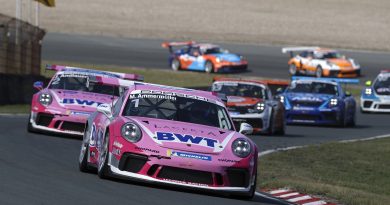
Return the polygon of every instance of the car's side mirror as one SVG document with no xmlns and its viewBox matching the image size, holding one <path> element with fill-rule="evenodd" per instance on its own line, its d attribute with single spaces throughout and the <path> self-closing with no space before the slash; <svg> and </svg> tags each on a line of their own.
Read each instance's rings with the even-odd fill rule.
<svg viewBox="0 0 390 205">
<path fill-rule="evenodd" d="M 349 97 L 351 96 L 351 92 L 350 91 L 346 91 L 345 94 L 348 98 Z"/>
<path fill-rule="evenodd" d="M 97 107 L 97 111 L 105 115 L 110 118 L 112 117 L 112 112 L 111 105 L 107 104 L 101 104 Z"/>
<path fill-rule="evenodd" d="M 372 81 L 368 80 L 370 81 L 366 81 L 365 84 L 367 87 L 368 87 L 372 85 Z"/>
<path fill-rule="evenodd" d="M 33 87 L 38 90 L 41 91 L 39 90 L 43 90 L 44 83 L 41 81 L 36 81 L 35 83 L 34 81 Z"/>
<path fill-rule="evenodd" d="M 249 135 L 253 133 L 253 128 L 250 124 L 246 123 L 241 123 L 240 126 L 240 131 L 239 131 L 240 133 L 245 135 Z"/>
</svg>

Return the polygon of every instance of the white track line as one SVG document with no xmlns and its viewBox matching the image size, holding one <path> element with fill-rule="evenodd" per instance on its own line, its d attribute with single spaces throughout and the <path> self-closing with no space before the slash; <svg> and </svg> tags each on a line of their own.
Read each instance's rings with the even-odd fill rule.
<svg viewBox="0 0 390 205">
<path fill-rule="evenodd" d="M 259 151 L 258 157 L 260 157 L 273 153 L 283 151 L 298 149 L 303 148 L 310 146 L 316 145 L 317 144 L 312 144 L 312 145 L 294 146 L 283 148 L 278 148 L 264 151 L 260 152 Z M 365 138 L 359 139 L 355 139 L 338 141 L 338 143 L 349 143 L 362 141 L 366 141 L 378 139 L 386 138 L 390 137 L 390 134 L 383 134 L 385 135 L 381 135 Z"/>
<path fill-rule="evenodd" d="M 309 199 L 312 199 L 312 197 L 308 195 L 304 196 L 298 197 L 295 198 L 289 199 L 287 201 L 291 202 L 295 202 Z"/>
</svg>

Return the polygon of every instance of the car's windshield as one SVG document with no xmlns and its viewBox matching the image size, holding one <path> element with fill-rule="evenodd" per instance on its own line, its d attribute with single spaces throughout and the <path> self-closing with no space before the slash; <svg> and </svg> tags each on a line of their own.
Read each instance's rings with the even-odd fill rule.
<svg viewBox="0 0 390 205">
<path fill-rule="evenodd" d="M 126 104 L 122 116 L 136 116 L 169 120 L 192 123 L 197 124 L 210 126 L 229 130 L 233 130 L 233 127 L 227 113 L 225 108 L 216 104 L 202 100 L 169 95 L 151 94 L 131 94 Z"/>
<path fill-rule="evenodd" d="M 316 53 L 315 56 L 316 58 L 321 59 L 338 59 L 343 57 L 340 53 L 336 52 L 318 52 L 320 53 Z"/>
<path fill-rule="evenodd" d="M 205 55 L 210 54 L 217 54 L 224 53 L 228 53 L 228 50 L 218 47 L 211 47 L 213 48 L 209 48 L 205 49 L 204 53 Z"/>
<path fill-rule="evenodd" d="M 107 85 L 100 84 L 92 81 L 90 81 L 90 77 L 88 75 L 74 74 L 58 74 L 52 81 L 50 85 L 49 84 L 49 89 L 57 89 L 70 90 L 88 92 L 103 94 L 110 95 L 119 96 L 119 87 Z"/>
<path fill-rule="evenodd" d="M 390 95 L 390 73 L 386 73 L 384 74 L 380 74 L 377 78 L 373 86 L 376 92 L 377 93 L 381 95 Z"/>
<path fill-rule="evenodd" d="M 298 93 L 308 93 L 323 94 L 334 95 L 338 95 L 338 86 L 331 83 L 321 82 L 301 81 L 293 81 L 289 87 L 287 88 L 287 92 Z"/>
<path fill-rule="evenodd" d="M 247 97 L 256 98 L 267 99 L 266 90 L 266 89 L 260 86 L 251 84 L 235 83 L 214 83 L 212 89 L 212 91 L 225 94 L 227 96 L 234 96 Z"/>
</svg>

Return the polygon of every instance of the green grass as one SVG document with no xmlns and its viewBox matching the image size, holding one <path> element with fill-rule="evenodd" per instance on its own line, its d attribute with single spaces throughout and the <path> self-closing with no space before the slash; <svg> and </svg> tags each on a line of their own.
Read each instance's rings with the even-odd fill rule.
<svg viewBox="0 0 390 205">
<path fill-rule="evenodd" d="M 17 105 L 6 105 L 0 106 L 0 113 L 4 113 L 17 114 L 22 114 L 29 113 L 30 109 L 30 104 L 21 104 Z"/>
<path fill-rule="evenodd" d="M 47 77 L 52 77 L 55 72 L 53 71 L 47 71 L 44 69 L 46 64 L 52 64 L 63 65 L 101 70 L 111 71 L 125 73 L 130 73 L 139 74 L 145 77 L 145 82 L 168 85 L 172 86 L 187 87 L 191 87 L 210 86 L 213 78 L 217 74 L 209 74 L 201 72 L 180 71 L 176 72 L 166 69 L 157 69 L 149 68 L 151 69 L 128 67 L 121 66 L 101 65 L 85 64 L 65 62 L 49 61 L 44 61 L 42 65 L 41 74 Z"/>
<path fill-rule="evenodd" d="M 332 143 L 276 153 L 262 157 L 259 162 L 259 173 L 258 182 L 261 188 L 280 188 L 287 187 L 305 193 L 319 195 L 336 200 L 344 204 L 353 205 L 368 205 L 389 204 L 390 200 L 390 138 L 362 142 L 346 143 Z"/>
</svg>

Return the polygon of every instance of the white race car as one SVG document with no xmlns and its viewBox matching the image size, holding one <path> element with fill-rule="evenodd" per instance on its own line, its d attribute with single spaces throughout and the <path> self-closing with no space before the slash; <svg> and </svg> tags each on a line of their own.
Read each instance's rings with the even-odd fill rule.
<svg viewBox="0 0 390 205">
<path fill-rule="evenodd" d="M 290 59 L 288 62 L 289 68 L 289 72 L 292 76 L 300 74 L 305 75 L 310 75 L 318 77 L 357 77 L 361 74 L 360 70 L 360 66 L 355 60 L 351 58 L 347 58 L 341 54 L 337 51 L 332 49 L 327 49 L 316 47 L 290 47 L 281 49 L 283 53 L 290 53 Z M 298 52 L 298 54 L 294 53 Z"/>
<path fill-rule="evenodd" d="M 363 113 L 368 112 L 386 112 L 390 113 L 390 70 L 382 70 L 376 78 L 372 84 L 371 80 L 366 82 L 366 88 L 362 89 L 360 104 L 361 110 Z"/>
</svg>

